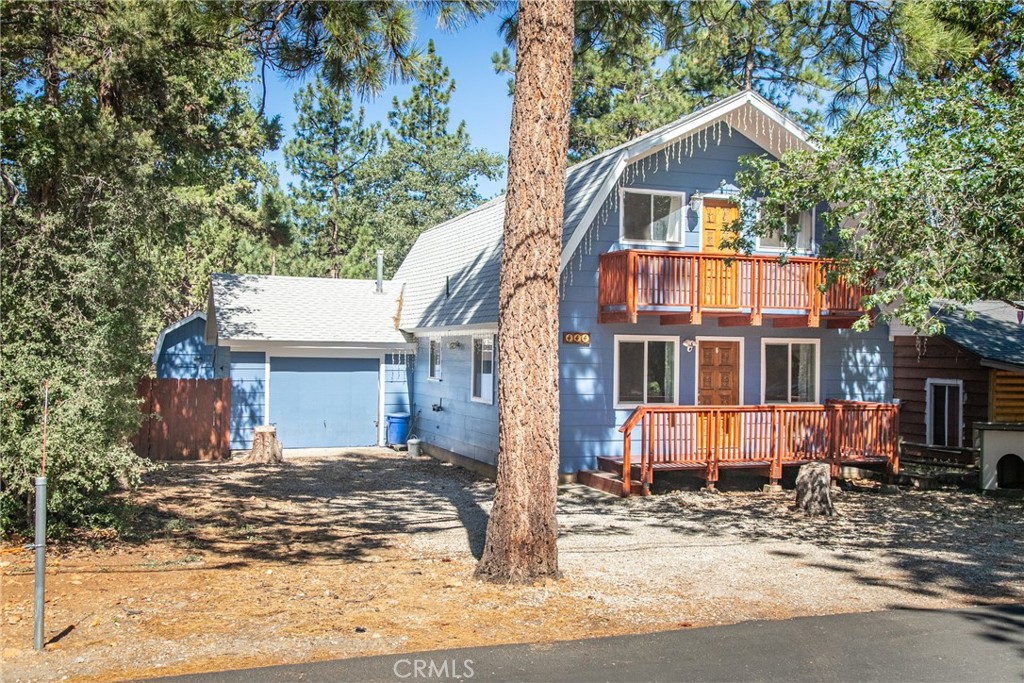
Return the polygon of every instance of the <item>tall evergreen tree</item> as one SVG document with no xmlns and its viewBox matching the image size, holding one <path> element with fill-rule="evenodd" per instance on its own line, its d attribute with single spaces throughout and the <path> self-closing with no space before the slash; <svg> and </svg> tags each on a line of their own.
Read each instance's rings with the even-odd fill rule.
<svg viewBox="0 0 1024 683">
<path fill-rule="evenodd" d="M 420 232 L 477 205 L 482 199 L 477 188 L 478 178 L 496 179 L 505 163 L 500 156 L 472 146 L 464 121 L 451 128 L 449 103 L 456 86 L 430 40 L 416 74 L 416 79 L 409 97 L 402 101 L 395 98 L 388 116 L 389 126 L 384 135 L 388 151 L 373 164 L 372 174 L 378 200 L 376 221 L 379 244 L 384 250 L 389 272 L 393 272 L 412 246 Z"/>
<path fill-rule="evenodd" d="M 370 275 L 372 266 L 356 246 L 366 242 L 369 234 L 365 176 L 371 159 L 375 162 L 380 148 L 380 127 L 377 123 L 367 124 L 363 108 L 354 108 L 350 90 L 336 91 L 321 77 L 296 93 L 295 103 L 298 114 L 294 138 L 284 146 L 286 167 L 299 178 L 299 186 L 292 189 L 299 226 L 300 247 L 305 265 L 303 274 L 335 277 L 357 277 Z"/>
<path fill-rule="evenodd" d="M 517 39 L 516 91 L 514 95 L 510 142 L 508 192 L 506 197 L 499 292 L 498 349 L 498 413 L 499 447 L 495 500 L 488 523 L 483 553 L 475 573 L 480 577 L 502 583 L 529 583 L 539 578 L 558 577 L 556 497 L 559 454 L 558 324 L 558 273 L 561 246 L 573 55 L 573 0 L 524 0 L 520 5 L 520 29 Z"/>
<path fill-rule="evenodd" d="M 82 521 L 95 511 L 104 494 L 123 481 L 135 482 L 144 465 L 133 453 L 129 440 L 141 422 L 135 384 L 148 367 L 147 354 L 159 325 L 170 260 L 196 222 L 255 219 L 255 185 L 264 168 L 259 158 L 272 136 L 250 104 L 245 80 L 251 73 L 251 59 L 245 51 L 191 14 L 169 4 L 83 0 L 76 2 L 24 2 L 0 4 L 0 95 L 2 99 L 3 183 L 0 309 L 4 369 L 0 383 L 0 487 L 0 524 L 4 533 L 23 524 L 41 446 L 41 385 L 50 379 L 47 477 L 50 485 L 49 510 L 57 527 Z"/>
</svg>

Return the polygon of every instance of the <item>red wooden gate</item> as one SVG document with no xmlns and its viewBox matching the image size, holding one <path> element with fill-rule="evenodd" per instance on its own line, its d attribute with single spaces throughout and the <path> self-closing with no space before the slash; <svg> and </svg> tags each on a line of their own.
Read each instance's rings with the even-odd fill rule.
<svg viewBox="0 0 1024 683">
<path fill-rule="evenodd" d="M 227 457 L 230 453 L 230 400 L 231 392 L 229 379 L 198 380 L 194 379 L 160 379 L 144 378 L 140 384 L 141 410 L 146 415 L 135 443 L 136 451 L 140 456 L 156 460 L 213 460 Z"/>
</svg>

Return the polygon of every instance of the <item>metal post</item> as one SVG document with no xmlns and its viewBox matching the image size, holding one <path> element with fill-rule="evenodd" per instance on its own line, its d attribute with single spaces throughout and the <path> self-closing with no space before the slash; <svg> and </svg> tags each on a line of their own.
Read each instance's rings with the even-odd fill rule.
<svg viewBox="0 0 1024 683">
<path fill-rule="evenodd" d="M 377 269 L 376 293 L 383 293 L 383 263 L 384 249 L 376 249 Z"/>
<path fill-rule="evenodd" d="M 34 649 L 38 651 L 43 650 L 44 622 L 45 563 L 46 526 L 46 492 L 47 480 L 44 476 L 34 478 L 35 492 L 35 542 L 34 547 L 35 555 L 34 614 Z"/>
</svg>

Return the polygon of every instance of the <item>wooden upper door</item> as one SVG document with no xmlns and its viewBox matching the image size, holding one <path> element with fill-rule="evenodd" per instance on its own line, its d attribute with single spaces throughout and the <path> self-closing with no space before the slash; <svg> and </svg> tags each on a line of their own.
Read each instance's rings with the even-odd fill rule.
<svg viewBox="0 0 1024 683">
<path fill-rule="evenodd" d="M 700 340 L 698 344 L 698 369 L 697 405 L 740 405 L 739 385 L 740 375 L 739 341 L 722 341 Z"/>
<path fill-rule="evenodd" d="M 702 308 L 738 308 L 740 304 L 739 265 L 735 262 L 730 263 L 727 258 L 703 258 L 700 263 L 700 304 Z M 735 254 L 734 250 L 723 249 L 720 245 L 727 234 L 726 228 L 739 218 L 739 207 L 726 200 L 705 199 L 703 204 L 702 219 L 702 252 L 709 254 Z"/>
<path fill-rule="evenodd" d="M 721 248 L 721 243 L 728 233 L 726 227 L 739 219 L 739 207 L 728 200 L 710 199 L 704 199 L 702 213 L 702 243 L 701 250 L 706 253 L 735 253 L 734 250 Z"/>
</svg>

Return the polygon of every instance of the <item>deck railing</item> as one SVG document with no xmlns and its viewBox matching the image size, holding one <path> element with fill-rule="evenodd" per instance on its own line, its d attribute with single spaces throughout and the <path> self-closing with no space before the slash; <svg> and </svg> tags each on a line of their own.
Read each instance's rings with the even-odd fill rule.
<svg viewBox="0 0 1024 683">
<path fill-rule="evenodd" d="M 623 435 L 622 481 L 630 482 L 634 458 L 639 457 L 640 480 L 646 490 L 652 481 L 654 469 L 703 469 L 708 482 L 717 481 L 719 467 L 762 467 L 768 469 L 770 479 L 779 480 L 784 465 L 816 461 L 831 462 L 834 473 L 843 462 L 883 463 L 891 474 L 898 470 L 898 405 L 844 401 L 829 401 L 825 405 L 693 406 L 642 405 L 636 408 L 619 430 Z M 634 453 L 634 432 L 639 438 L 639 453 Z"/>
<path fill-rule="evenodd" d="M 787 312 L 807 315 L 811 324 L 816 324 L 823 312 L 833 315 L 859 315 L 862 311 L 860 300 L 868 290 L 839 281 L 826 288 L 822 260 L 808 257 L 789 257 L 783 266 L 776 257 L 638 250 L 620 250 L 601 255 L 599 261 L 599 321 L 622 318 L 635 323 L 638 311 L 646 308 L 661 313 L 671 313 L 673 308 L 688 311 L 694 324 L 700 324 L 703 311 L 749 313 L 753 324 L 760 324 L 763 311 Z"/>
</svg>

